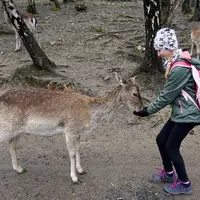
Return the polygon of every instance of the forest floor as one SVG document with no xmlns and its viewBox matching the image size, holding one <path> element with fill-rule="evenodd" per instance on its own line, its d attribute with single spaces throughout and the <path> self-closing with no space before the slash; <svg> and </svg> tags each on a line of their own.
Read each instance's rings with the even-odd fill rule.
<svg viewBox="0 0 200 200">
<path fill-rule="evenodd" d="M 0 145 L 0 200 L 124 200 L 175 200 L 179 199 L 186 200 L 199 200 L 200 176 L 200 168 L 199 164 L 200 156 L 200 140 L 199 127 L 195 129 L 194 135 L 190 135 L 184 140 L 181 150 L 184 157 L 188 173 L 193 185 L 193 194 L 189 196 L 173 196 L 166 194 L 163 190 L 163 184 L 152 184 L 149 180 L 150 175 L 156 172 L 155 167 L 163 167 L 155 141 L 156 136 L 169 116 L 170 108 L 166 108 L 155 115 L 137 120 L 130 110 L 121 106 L 112 121 L 103 121 L 92 133 L 81 136 L 81 156 L 82 164 L 87 174 L 80 177 L 82 184 L 75 185 L 71 182 L 69 158 L 63 135 L 47 138 L 26 135 L 20 139 L 17 150 L 19 159 L 26 168 L 27 172 L 20 175 L 12 170 L 11 161 L 7 145 Z M 57 64 L 66 66 L 66 74 L 76 82 L 82 90 L 96 96 L 102 96 L 106 91 L 118 85 L 112 73 L 116 71 L 126 78 L 132 74 L 141 60 L 133 56 L 132 52 L 134 48 L 144 47 L 145 41 L 145 31 L 142 1 L 134 2 L 118 2 L 98 0 L 86 0 L 87 12 L 77 12 L 74 7 L 74 2 L 61 4 L 62 10 L 52 12 L 53 4 L 46 1 L 38 1 L 36 5 L 38 10 L 38 27 L 42 48 L 49 58 Z M 15 44 L 14 34 L 7 35 L 3 34 L 0 37 L 0 73 L 1 93 L 10 88 L 9 84 L 3 84 L 17 69 L 31 64 L 32 62 L 24 47 L 18 52 L 14 52 Z M 187 18 L 183 16 L 179 7 L 173 22 L 173 27 L 177 33 L 180 46 L 190 50 L 190 30 L 198 22 L 189 22 Z M 153 101 L 162 87 L 163 79 L 159 79 L 156 75 L 148 77 L 144 74 L 139 74 L 137 80 L 142 95 Z M 15 2 L 20 11 L 24 11 L 26 2 Z M 2 12 L 0 12 L 0 23 L 4 23 Z"/>
</svg>

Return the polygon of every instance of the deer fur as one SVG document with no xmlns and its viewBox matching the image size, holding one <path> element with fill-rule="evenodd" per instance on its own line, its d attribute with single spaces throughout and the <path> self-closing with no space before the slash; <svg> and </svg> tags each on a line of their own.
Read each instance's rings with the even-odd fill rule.
<svg viewBox="0 0 200 200">
<path fill-rule="evenodd" d="M 79 174 L 83 174 L 84 172 L 80 162 L 80 155 L 79 151 L 80 145 L 80 135 L 95 128 L 98 123 L 102 118 L 106 118 L 110 115 L 122 104 L 126 104 L 132 110 L 139 110 L 143 108 L 143 104 L 141 98 L 138 87 L 135 82 L 134 77 L 126 81 L 121 78 L 117 73 L 116 75 L 119 85 L 110 92 L 108 92 L 103 98 L 94 98 L 79 93 L 55 91 L 44 89 L 23 89 L 9 90 L 0 97 L 0 142 L 8 142 L 11 156 L 13 169 L 22 174 L 24 170 L 18 162 L 16 154 L 16 147 L 17 139 L 24 133 L 32 134 L 35 135 L 48 136 L 64 133 L 69 154 L 71 166 L 71 170 L 70 175 L 74 183 L 78 182 L 76 172 L 76 168 Z"/>
<path fill-rule="evenodd" d="M 200 27 L 196 27 L 192 29 L 191 34 L 191 40 L 192 42 L 190 55 L 191 54 L 192 56 L 193 50 L 194 45 L 196 45 L 197 57 L 199 60 L 200 50 Z"/>
<path fill-rule="evenodd" d="M 21 17 L 22 18 L 26 25 L 33 34 L 35 37 L 39 45 L 40 45 L 39 37 L 36 26 L 37 24 L 37 19 L 30 13 L 24 13 L 20 14 Z M 5 10 L 4 11 L 4 18 L 7 24 L 11 25 L 12 29 L 14 30 L 15 34 L 16 43 L 15 52 L 19 51 L 21 48 L 21 40 L 19 35 L 16 29 L 12 24 Z"/>
</svg>

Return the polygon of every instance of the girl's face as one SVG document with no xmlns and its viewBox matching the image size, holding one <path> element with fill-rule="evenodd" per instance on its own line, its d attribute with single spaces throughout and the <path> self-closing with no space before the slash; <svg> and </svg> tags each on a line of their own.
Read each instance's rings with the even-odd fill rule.
<svg viewBox="0 0 200 200">
<path fill-rule="evenodd" d="M 166 60 L 172 55 L 172 51 L 168 50 L 157 50 L 157 55 L 165 60 Z"/>
</svg>

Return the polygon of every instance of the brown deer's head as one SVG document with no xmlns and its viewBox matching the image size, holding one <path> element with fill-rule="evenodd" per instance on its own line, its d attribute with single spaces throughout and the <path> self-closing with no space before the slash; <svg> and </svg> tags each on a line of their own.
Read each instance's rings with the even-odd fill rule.
<svg viewBox="0 0 200 200">
<path fill-rule="evenodd" d="M 122 90 L 121 99 L 125 105 L 126 104 L 130 109 L 137 110 L 139 110 L 143 108 L 143 104 L 141 96 L 139 90 L 139 88 L 136 83 L 135 80 L 136 77 L 129 78 L 128 80 L 123 79 L 120 75 L 115 72 L 115 76 L 117 80 L 119 85 L 121 85 L 123 89 Z"/>
</svg>

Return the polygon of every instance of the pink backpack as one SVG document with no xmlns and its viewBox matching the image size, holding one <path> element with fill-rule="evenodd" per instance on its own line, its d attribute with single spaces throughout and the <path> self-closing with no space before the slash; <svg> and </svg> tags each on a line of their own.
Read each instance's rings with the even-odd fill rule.
<svg viewBox="0 0 200 200">
<path fill-rule="evenodd" d="M 198 69 L 193 65 L 192 66 L 192 62 L 193 61 L 182 58 L 182 60 L 180 57 L 180 60 L 173 63 L 171 67 L 170 71 L 174 69 L 174 68 L 178 66 L 190 68 L 192 73 L 193 78 L 196 84 L 196 96 L 197 104 L 194 100 L 186 91 L 182 89 L 181 91 L 183 96 L 187 102 L 188 100 L 188 99 L 192 101 L 195 106 L 196 106 L 199 111 L 200 111 L 200 70 L 196 70 Z"/>
</svg>

